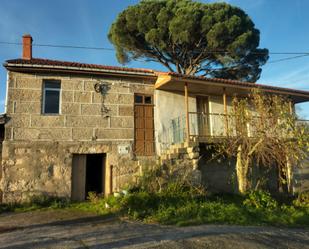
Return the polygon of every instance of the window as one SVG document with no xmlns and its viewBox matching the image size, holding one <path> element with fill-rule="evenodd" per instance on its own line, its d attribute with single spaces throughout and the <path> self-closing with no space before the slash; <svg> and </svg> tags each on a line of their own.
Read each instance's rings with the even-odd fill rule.
<svg viewBox="0 0 309 249">
<path fill-rule="evenodd" d="M 43 109 L 42 113 L 47 114 L 59 114 L 60 106 L 60 92 L 61 86 L 60 81 L 52 81 L 48 80 L 50 81 L 44 81 L 43 90 Z"/>
<path fill-rule="evenodd" d="M 135 104 L 150 104 L 154 103 L 152 101 L 152 96 L 148 95 L 136 94 L 135 97 Z"/>
<path fill-rule="evenodd" d="M 152 104 L 152 97 L 150 96 L 144 96 L 144 100 L 145 104 Z"/>
</svg>

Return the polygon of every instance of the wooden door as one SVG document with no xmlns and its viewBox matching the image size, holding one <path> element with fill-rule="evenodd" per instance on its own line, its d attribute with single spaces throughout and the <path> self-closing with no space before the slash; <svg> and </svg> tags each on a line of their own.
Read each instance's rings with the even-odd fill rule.
<svg viewBox="0 0 309 249">
<path fill-rule="evenodd" d="M 197 98 L 196 96 L 197 105 L 198 121 L 199 135 L 202 136 L 209 136 L 210 132 L 209 117 L 209 98 L 206 96 L 198 96 Z"/>
<path fill-rule="evenodd" d="M 151 95 L 136 94 L 135 97 L 135 151 L 136 155 L 143 156 L 150 156 L 154 154 L 154 121 L 153 100 L 153 96 Z"/>
<path fill-rule="evenodd" d="M 85 199 L 85 194 L 86 170 L 86 155 L 82 154 L 74 154 L 73 156 L 72 169 L 72 175 L 71 182 L 72 180 L 71 189 L 71 197 L 72 201 L 84 201 Z"/>
</svg>

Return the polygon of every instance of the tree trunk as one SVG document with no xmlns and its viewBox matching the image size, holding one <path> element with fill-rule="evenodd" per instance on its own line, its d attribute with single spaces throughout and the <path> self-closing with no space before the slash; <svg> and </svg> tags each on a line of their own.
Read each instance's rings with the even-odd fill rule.
<svg viewBox="0 0 309 249">
<path fill-rule="evenodd" d="M 241 144 L 238 146 L 237 159 L 236 166 L 236 170 L 238 185 L 238 189 L 239 193 L 243 194 L 247 192 L 248 190 L 249 185 L 248 178 L 248 171 L 249 167 L 250 159 L 249 157 L 244 158 L 244 157 Z"/>
<path fill-rule="evenodd" d="M 287 187 L 288 193 L 293 195 L 294 194 L 293 191 L 293 169 L 292 162 L 288 159 L 287 158 L 287 162 L 286 166 L 287 170 L 286 169 L 287 175 Z"/>
</svg>

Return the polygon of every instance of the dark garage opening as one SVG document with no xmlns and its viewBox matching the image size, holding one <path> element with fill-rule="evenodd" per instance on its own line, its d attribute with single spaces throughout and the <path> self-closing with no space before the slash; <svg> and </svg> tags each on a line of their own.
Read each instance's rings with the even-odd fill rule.
<svg viewBox="0 0 309 249">
<path fill-rule="evenodd" d="M 89 192 L 94 192 L 98 194 L 104 193 L 104 169 L 105 159 L 104 154 L 88 154 L 86 160 L 86 172 L 85 193 L 87 198 Z"/>
</svg>

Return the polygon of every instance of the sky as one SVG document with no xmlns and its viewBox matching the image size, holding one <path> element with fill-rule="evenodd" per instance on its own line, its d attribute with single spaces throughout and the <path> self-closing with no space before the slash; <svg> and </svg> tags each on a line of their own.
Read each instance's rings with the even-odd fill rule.
<svg viewBox="0 0 309 249">
<path fill-rule="evenodd" d="M 0 0 L 0 42 L 21 42 L 22 35 L 28 33 L 32 35 L 35 44 L 49 44 L 112 48 L 112 44 L 107 39 L 108 29 L 118 14 L 128 6 L 140 2 L 136 0 L 47 0 L 43 1 L 35 0 Z M 242 8 L 251 18 L 260 32 L 260 48 L 267 48 L 272 52 L 309 52 L 309 34 L 308 30 L 309 18 L 308 12 L 309 6 L 309 0 L 225 0 L 230 4 Z M 262 67 L 263 71 L 258 83 L 266 84 L 275 86 L 292 88 L 309 91 L 309 55 L 301 58 L 274 63 L 269 63 Z M 114 51 L 68 49 L 60 48 L 33 47 L 33 57 L 117 66 L 121 66 L 116 59 Z M 21 57 L 22 47 L 18 45 L 12 45 L 0 44 L 0 58 L 1 64 L 7 60 Z M 4 112 L 6 77 L 6 70 L 1 65 L 0 70 L 0 113 Z M 137 62 L 130 62 L 127 67 L 150 68 L 160 70 L 165 70 L 160 64 Z M 309 103 L 297 105 L 297 112 L 301 118 L 309 119 Z M 292 56 L 290 55 L 271 55 L 268 62 Z M 213 0 L 200 0 L 200 2 L 217 2 Z"/>
</svg>

